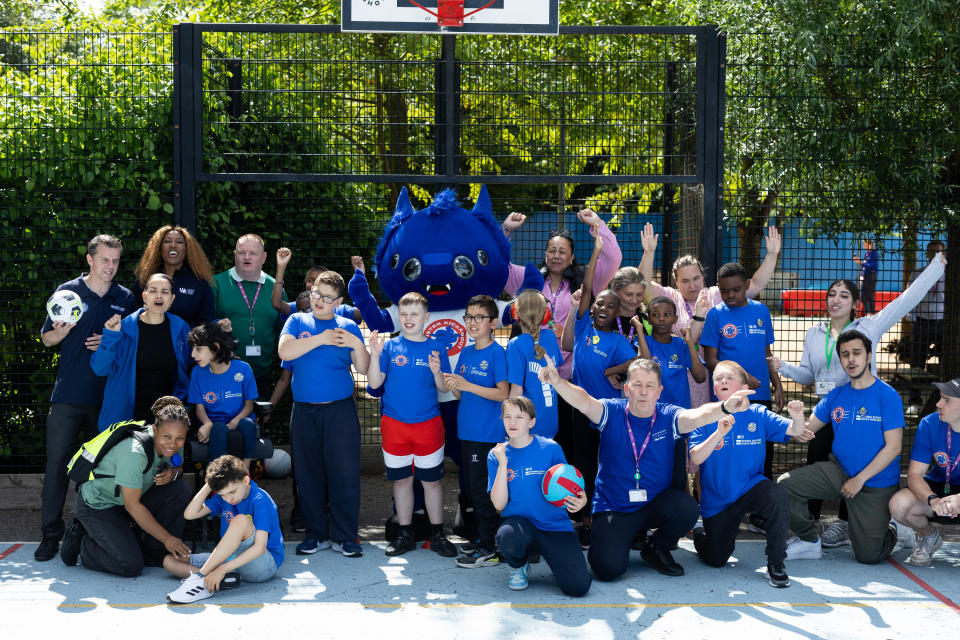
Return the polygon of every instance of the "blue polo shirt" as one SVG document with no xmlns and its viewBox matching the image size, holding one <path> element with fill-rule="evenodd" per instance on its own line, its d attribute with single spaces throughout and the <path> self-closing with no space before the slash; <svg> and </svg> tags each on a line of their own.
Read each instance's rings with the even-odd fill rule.
<svg viewBox="0 0 960 640">
<path fill-rule="evenodd" d="M 573 382 L 585 389 L 594 399 L 622 397 L 621 391 L 612 385 L 604 372 L 608 368 L 622 364 L 636 357 L 637 353 L 626 337 L 616 332 L 601 331 L 595 328 L 591 314 L 587 312 L 575 320 L 575 341 L 573 351 L 574 364 L 572 372 Z"/>
<path fill-rule="evenodd" d="M 352 358 L 352 348 L 330 345 L 321 345 L 288 362 L 292 371 L 291 388 L 295 402 L 314 403 L 323 403 L 341 400 L 352 396 L 354 391 L 354 379 L 351 372 Z M 291 335 L 298 339 L 319 334 L 326 330 L 345 329 L 363 341 L 363 335 L 354 321 L 337 315 L 325 320 L 317 319 L 312 312 L 297 312 L 286 319 L 281 334 Z"/>
<path fill-rule="evenodd" d="M 175 298 L 168 312 L 178 316 L 193 327 L 205 322 L 213 322 L 216 318 L 213 289 L 211 283 L 196 276 L 187 264 L 183 264 L 173 275 L 173 291 Z M 138 305 L 142 302 L 142 289 L 139 280 L 135 280 L 131 289 L 133 296 Z"/>
<path fill-rule="evenodd" d="M 423 422 L 439 415 L 439 404 L 434 376 L 429 367 L 429 356 L 435 351 L 439 357 L 442 372 L 451 373 L 450 364 L 446 349 L 440 341 L 429 338 L 422 342 L 412 341 L 400 335 L 387 341 L 380 356 L 380 369 L 386 376 L 384 394 L 382 400 L 382 413 L 403 423 L 412 424 Z"/>
<path fill-rule="evenodd" d="M 213 373 L 208 366 L 204 367 L 196 366 L 191 371 L 188 403 L 203 405 L 210 422 L 228 422 L 239 414 L 247 400 L 257 400 L 258 392 L 252 369 L 246 362 L 233 358 L 227 371 L 220 374 Z"/>
<path fill-rule="evenodd" d="M 700 341 L 700 345 L 717 348 L 719 360 L 731 360 L 738 363 L 749 373 L 760 381 L 760 385 L 751 399 L 758 401 L 767 401 L 771 399 L 769 370 L 766 358 L 766 347 L 774 343 L 774 335 L 772 321 L 769 311 L 765 305 L 754 300 L 748 300 L 746 305 L 741 307 L 730 307 L 725 303 L 719 304 L 708 312 Z"/>
<path fill-rule="evenodd" d="M 256 531 L 264 531 L 268 532 L 267 550 L 273 557 L 278 567 L 282 566 L 284 559 L 284 544 L 276 505 L 270 495 L 251 480 L 248 496 L 236 505 L 231 505 L 225 501 L 217 494 L 213 494 L 203 503 L 211 512 L 212 516 L 221 516 L 220 533 L 222 537 L 226 532 L 232 519 L 239 515 L 250 516 Z"/>
<path fill-rule="evenodd" d="M 884 432 L 905 427 L 902 401 L 897 391 L 880 379 L 876 379 L 867 389 L 853 389 L 849 382 L 834 389 L 818 403 L 813 413 L 821 422 L 833 424 L 834 438 L 832 452 L 847 475 L 852 477 L 864 469 L 876 456 L 885 445 Z M 891 487 L 899 484 L 900 474 L 899 458 L 895 458 L 887 467 L 865 482 L 866 487 Z"/>
<path fill-rule="evenodd" d="M 79 295 L 83 305 L 84 312 L 80 319 L 58 346 L 60 351 L 59 365 L 51 397 L 51 403 L 62 403 L 85 407 L 99 407 L 102 402 L 106 378 L 94 374 L 90 366 L 91 351 L 85 346 L 86 339 L 95 334 L 102 334 L 105 322 L 116 313 L 126 317 L 136 306 L 130 290 L 114 282 L 103 297 L 91 291 L 83 280 L 85 273 L 79 277 L 62 284 L 55 290 L 70 290 Z M 41 334 L 51 331 L 54 325 L 47 315 L 41 329 Z"/>
<path fill-rule="evenodd" d="M 528 334 L 521 334 L 510 340 L 506 349 L 508 383 L 520 385 L 523 389 L 523 395 L 533 402 L 536 413 L 536 422 L 531 433 L 553 439 L 558 430 L 557 393 L 551 385 L 541 382 L 538 376 L 540 369 L 546 365 L 546 358 L 536 359 L 533 337 Z M 558 368 L 563 360 L 555 335 L 550 329 L 542 329 L 539 335 L 540 344 Z"/>
<path fill-rule="evenodd" d="M 458 436 L 461 440 L 490 443 L 502 442 L 506 436 L 501 417 L 501 403 L 484 398 L 472 393 L 463 391 L 458 406 Z M 494 341 L 482 350 L 477 350 L 475 344 L 468 345 L 460 353 L 456 372 L 469 382 L 485 388 L 494 388 L 499 383 L 507 380 L 506 354 L 504 348 Z"/>
<path fill-rule="evenodd" d="M 949 449 L 947 445 L 947 432 L 950 428 L 949 424 L 942 421 L 937 413 L 932 413 L 922 419 L 918 426 L 914 439 L 910 455 L 910 460 L 932 465 L 925 477 L 930 481 L 938 483 L 945 483 L 948 463 L 952 468 L 960 456 L 960 433 L 954 431 L 951 435 Z M 950 485 L 960 485 L 960 463 L 950 471 Z"/>
<path fill-rule="evenodd" d="M 679 406 L 657 402 L 656 407 L 656 422 L 651 425 L 653 417 L 639 418 L 627 412 L 627 399 L 602 399 L 603 414 L 597 428 L 601 433 L 598 461 L 598 469 L 593 500 L 593 513 L 611 511 L 627 513 L 636 511 L 646 506 L 671 485 L 674 454 L 674 441 L 680 437 L 676 425 L 677 416 L 682 410 Z M 647 491 L 646 502 L 630 502 L 630 491 L 638 488 L 635 479 L 635 459 L 627 431 L 628 425 L 633 432 L 638 455 L 649 432 L 651 437 L 647 447 L 639 461 L 639 488 Z"/>
<path fill-rule="evenodd" d="M 509 500 L 501 515 L 505 518 L 515 516 L 526 518 L 538 529 L 544 531 L 573 531 L 573 527 L 565 507 L 552 505 L 545 499 L 542 489 L 543 477 L 552 466 L 566 462 L 562 449 L 557 443 L 550 439 L 535 435 L 531 443 L 521 448 L 505 447 L 508 467 L 507 478 Z M 488 494 L 492 489 L 500 465 L 495 455 L 492 450 L 487 457 L 488 475 Z"/>
<path fill-rule="evenodd" d="M 689 349 L 685 341 L 681 337 L 672 336 L 670 342 L 665 344 L 658 341 L 652 336 L 645 336 L 646 342 L 651 355 L 651 359 L 657 362 L 661 369 L 661 384 L 663 388 L 660 398 L 662 402 L 674 404 L 683 408 L 691 408 L 690 389 L 687 374 L 692 365 Z"/>
<path fill-rule="evenodd" d="M 721 512 L 764 479 L 765 443 L 769 441 L 776 442 L 789 442 L 790 436 L 786 433 L 793 422 L 757 404 L 751 404 L 747 411 L 734 414 L 735 421 L 732 428 L 716 446 L 708 459 L 700 465 L 702 490 L 700 504 L 703 518 L 708 518 Z M 694 429 L 689 436 L 689 446 L 691 450 L 712 436 L 717 431 L 717 422 Z"/>
<path fill-rule="evenodd" d="M 342 317 L 353 320 L 354 318 L 355 307 L 345 304 L 340 304 L 335 309 L 335 314 Z M 295 300 L 288 303 L 288 311 L 284 316 L 284 318 L 288 317 L 293 314 L 298 312 L 296 300 Z"/>
</svg>

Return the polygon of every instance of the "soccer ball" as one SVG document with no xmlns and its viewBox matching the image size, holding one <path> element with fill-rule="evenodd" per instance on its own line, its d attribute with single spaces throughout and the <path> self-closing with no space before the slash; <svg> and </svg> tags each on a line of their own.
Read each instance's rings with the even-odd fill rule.
<svg viewBox="0 0 960 640">
<path fill-rule="evenodd" d="M 79 295 L 73 291 L 67 290 L 59 290 L 49 297 L 46 303 L 46 308 L 51 321 L 58 322 L 63 322 L 72 324 L 77 322 L 82 317 L 84 310 L 84 306 Z"/>
</svg>

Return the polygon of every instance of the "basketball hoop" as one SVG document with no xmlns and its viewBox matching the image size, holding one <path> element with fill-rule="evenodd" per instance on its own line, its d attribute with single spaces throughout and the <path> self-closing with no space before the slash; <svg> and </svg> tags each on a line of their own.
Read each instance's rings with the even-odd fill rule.
<svg viewBox="0 0 960 640">
<path fill-rule="evenodd" d="M 466 18 L 487 8 L 494 4 L 495 0 L 491 0 L 485 5 L 467 13 L 464 10 L 464 6 L 465 0 L 438 0 L 438 4 L 437 11 L 433 11 L 420 4 L 417 0 L 409 0 L 411 4 L 436 17 L 440 28 L 456 28 L 463 27 Z"/>
</svg>

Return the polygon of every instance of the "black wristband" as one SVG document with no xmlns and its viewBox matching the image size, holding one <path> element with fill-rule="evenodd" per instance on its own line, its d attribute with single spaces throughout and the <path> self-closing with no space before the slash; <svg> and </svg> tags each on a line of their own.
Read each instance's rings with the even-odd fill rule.
<svg viewBox="0 0 960 640">
<path fill-rule="evenodd" d="M 927 503 L 929 507 L 932 500 L 932 499 L 936 499 L 940 497 L 936 494 L 932 493 L 927 498 Z"/>
<path fill-rule="evenodd" d="M 692 317 L 692 321 L 706 322 L 705 321 L 705 317 L 697 316 L 698 315 L 693 315 Z"/>
<path fill-rule="evenodd" d="M 721 411 L 726 415 L 732 415 L 732 412 L 729 411 L 725 406 L 725 405 L 724 401 L 721 401 L 720 404 Z"/>
</svg>

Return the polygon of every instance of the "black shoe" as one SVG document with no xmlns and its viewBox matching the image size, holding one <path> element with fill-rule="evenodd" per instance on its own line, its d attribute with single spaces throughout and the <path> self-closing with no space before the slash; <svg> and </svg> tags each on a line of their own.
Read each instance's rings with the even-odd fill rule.
<svg viewBox="0 0 960 640">
<path fill-rule="evenodd" d="M 591 531 L 589 526 L 583 525 L 578 529 L 577 533 L 578 537 L 578 541 L 582 550 L 589 550 L 591 542 Z"/>
<path fill-rule="evenodd" d="M 223 590 L 231 589 L 237 587 L 241 583 L 241 579 L 239 573 L 234 571 L 226 572 L 220 584 L 220 589 Z"/>
<path fill-rule="evenodd" d="M 401 531 L 400 535 L 393 539 L 385 550 L 385 555 L 390 556 L 397 556 L 413 550 L 416 548 L 416 540 L 411 536 L 405 534 Z M 457 553 L 454 549 L 454 555 Z"/>
<path fill-rule="evenodd" d="M 540 562 L 541 558 L 541 553 L 529 553 L 527 557 L 527 562 L 530 564 L 535 564 Z"/>
<path fill-rule="evenodd" d="M 302 533 L 306 531 L 305 521 L 299 509 L 293 509 L 291 512 L 290 521 L 290 525 L 293 532 L 298 533 Z"/>
<path fill-rule="evenodd" d="M 640 529 L 635 536 L 631 544 L 631 550 L 642 550 L 645 546 L 647 537 L 647 533 L 646 529 Z"/>
<path fill-rule="evenodd" d="M 57 555 L 59 549 L 60 539 L 57 537 L 44 535 L 41 542 L 35 551 L 34 556 L 35 561 L 42 562 L 48 561 L 52 559 Z"/>
<path fill-rule="evenodd" d="M 87 534 L 83 526 L 76 517 L 67 527 L 60 550 L 60 556 L 64 564 L 68 566 L 76 566 L 80 553 L 82 543 Z"/>
<path fill-rule="evenodd" d="M 680 576 L 684 575 L 684 568 L 676 562 L 669 551 L 656 548 L 648 540 L 641 550 L 641 555 L 644 561 L 650 566 L 662 574 L 668 576 Z"/>
<path fill-rule="evenodd" d="M 788 576 L 785 571 L 783 560 L 777 560 L 775 561 L 769 561 L 767 567 L 767 573 L 769 584 L 774 587 L 779 588 L 785 588 L 790 586 L 790 581 Z"/>
<path fill-rule="evenodd" d="M 439 555 L 445 557 L 457 557 L 457 549 L 445 536 L 442 531 L 434 534 L 430 539 L 429 544 L 429 548 Z"/>
</svg>

